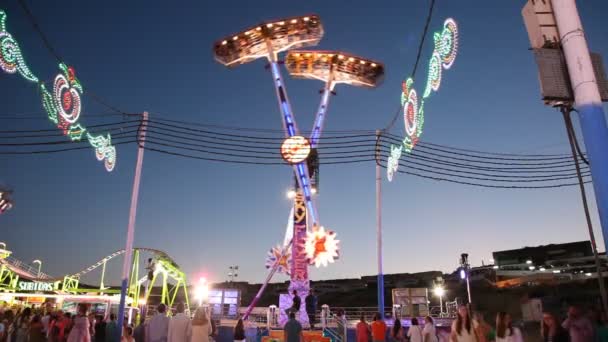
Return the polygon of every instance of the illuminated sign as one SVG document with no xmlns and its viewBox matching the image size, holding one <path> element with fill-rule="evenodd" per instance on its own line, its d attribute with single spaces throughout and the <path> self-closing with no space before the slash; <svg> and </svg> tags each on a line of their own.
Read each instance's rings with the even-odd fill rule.
<svg viewBox="0 0 608 342">
<path fill-rule="evenodd" d="M 18 284 L 18 290 L 21 291 L 42 291 L 49 292 L 53 291 L 58 290 L 59 284 L 59 282 L 54 283 L 48 282 L 35 282 L 23 281 L 19 281 Z"/>
<path fill-rule="evenodd" d="M 387 162 L 387 177 L 389 181 L 392 181 L 394 174 L 398 169 L 402 151 L 411 152 L 418 142 L 423 130 L 424 120 L 424 107 L 425 101 L 431 94 L 439 89 L 442 78 L 442 70 L 450 68 L 453 64 L 456 57 L 458 45 L 458 30 L 456 22 L 453 19 L 449 18 L 444 21 L 443 31 L 434 33 L 434 49 L 429 64 L 427 83 L 424 91 L 420 97 L 413 87 L 414 80 L 410 78 L 403 82 L 402 87 L 401 101 L 403 109 L 403 115 L 405 127 L 405 137 L 401 145 L 390 145 L 390 155 Z"/>
<path fill-rule="evenodd" d="M 307 159 L 310 154 L 311 150 L 311 146 L 309 140 L 302 136 L 293 136 L 284 140 L 281 146 L 281 154 L 283 159 L 287 162 L 291 164 L 296 164 L 302 162 Z"/>
</svg>

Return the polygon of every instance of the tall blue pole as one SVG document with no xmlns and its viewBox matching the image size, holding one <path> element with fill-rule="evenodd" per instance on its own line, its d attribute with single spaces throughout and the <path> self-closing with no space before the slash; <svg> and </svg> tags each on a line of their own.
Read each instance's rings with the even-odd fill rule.
<svg viewBox="0 0 608 342">
<path fill-rule="evenodd" d="M 552 5 L 567 65 L 575 100 L 575 106 L 579 114 L 581 128 L 586 149 L 587 157 L 589 161 L 596 201 L 606 250 L 608 250 L 608 129 L 599 91 L 581 21 L 576 6 L 575 0 L 552 0 Z"/>
<path fill-rule="evenodd" d="M 381 186 L 382 180 L 380 164 L 376 160 L 376 206 L 377 252 L 377 292 L 378 310 L 383 320 L 384 316 L 385 310 L 384 303 L 384 291 L 383 268 L 382 238 L 381 202 Z M 380 137 L 380 131 L 376 131 L 378 141 Z"/>
</svg>

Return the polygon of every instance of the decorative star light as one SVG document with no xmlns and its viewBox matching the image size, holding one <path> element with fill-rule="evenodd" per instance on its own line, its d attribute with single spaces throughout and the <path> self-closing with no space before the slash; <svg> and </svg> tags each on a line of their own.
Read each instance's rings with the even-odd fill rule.
<svg viewBox="0 0 608 342">
<path fill-rule="evenodd" d="M 430 59 L 426 86 L 421 99 L 413 86 L 414 81 L 411 77 L 402 83 L 401 104 L 402 102 L 405 131 L 405 136 L 401 145 L 390 145 L 390 155 L 387 162 L 387 178 L 391 182 L 398 169 L 403 150 L 410 154 L 418 142 L 423 131 L 424 121 L 424 110 L 425 100 L 434 92 L 438 91 L 440 87 L 442 79 L 442 70 L 450 68 L 453 64 L 456 57 L 458 45 L 458 29 L 456 23 L 453 19 L 449 18 L 445 20 L 442 31 L 434 33 L 433 37 L 435 47 Z"/>
<path fill-rule="evenodd" d="M 305 250 L 307 258 L 312 265 L 313 263 L 316 267 L 325 266 L 329 263 L 333 263 L 338 257 L 339 246 L 338 245 L 340 241 L 336 239 L 336 233 L 330 230 L 326 231 L 324 227 L 322 226 L 307 233 L 307 237 L 305 243 Z"/>
<path fill-rule="evenodd" d="M 290 273 L 291 254 L 290 249 L 286 250 L 283 246 L 277 245 L 268 251 L 265 265 L 267 269 L 273 268 L 278 260 L 277 272 L 287 274 L 289 277 Z"/>
</svg>

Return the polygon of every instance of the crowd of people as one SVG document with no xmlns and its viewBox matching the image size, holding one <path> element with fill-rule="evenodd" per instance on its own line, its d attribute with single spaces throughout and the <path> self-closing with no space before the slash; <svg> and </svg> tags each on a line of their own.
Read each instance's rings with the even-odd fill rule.
<svg viewBox="0 0 608 342">
<path fill-rule="evenodd" d="M 371 324 L 367 323 L 363 314 L 356 326 L 356 342 L 369 342 L 371 337 L 372 342 L 383 342 L 387 340 L 394 342 L 437 342 L 441 341 L 458 342 L 522 342 L 526 341 L 520 328 L 514 326 L 512 318 L 508 313 L 500 312 L 496 315 L 496 321 L 494 327 L 486 322 L 483 315 L 477 311 L 472 315 L 468 306 L 462 305 L 458 308 L 458 315 L 452 323 L 450 331 L 444 336 L 437 331 L 432 317 L 425 317 L 423 327 L 416 317 L 411 319 L 409 328 L 403 327 L 400 319 L 395 319 L 392 327 L 388 327 L 379 314 L 375 315 Z M 608 323 L 599 313 L 592 313 L 589 317 L 584 315 L 580 307 L 576 306 L 571 306 L 568 311 L 568 317 L 560 323 L 556 315 L 549 312 L 543 313 L 543 319 L 540 325 L 540 334 L 543 342 L 608 342 Z"/>
<path fill-rule="evenodd" d="M 0 311 L 0 342 L 118 342 L 119 329 L 122 329 L 121 342 L 210 342 L 217 338 L 216 327 L 206 310 L 198 308 L 191 318 L 185 311 L 185 306 L 181 303 L 177 303 L 175 315 L 170 317 L 164 304 L 157 306 L 155 315 L 148 320 L 142 320 L 135 328 L 126 322 L 119 324 L 114 314 L 110 314 L 105 320 L 103 316 L 88 313 L 88 305 L 79 305 L 75 315 L 59 310 L 34 311 L 28 307 L 18 311 L 8 310 Z M 401 319 L 396 319 L 389 328 L 379 313 L 374 315 L 372 323 L 368 324 L 363 314 L 355 327 L 356 342 L 444 342 L 521 342 L 525 341 L 523 332 L 516 326 L 508 313 L 498 312 L 494 326 L 486 322 L 483 314 L 477 312 L 471 313 L 470 307 L 461 305 L 449 331 L 439 332 L 432 317 L 426 316 L 422 322 L 415 318 L 411 318 L 409 327 L 403 327 Z M 561 321 L 554 313 L 545 312 L 540 326 L 540 334 L 544 342 L 608 342 L 608 324 L 604 315 L 594 312 L 585 316 L 579 306 L 570 306 L 566 320 Z M 303 342 L 303 325 L 295 318 L 301 304 L 295 301 L 293 306 L 287 310 L 289 319 L 284 326 L 285 342 Z M 310 320 L 310 328 L 314 328 L 314 313 L 316 309 L 316 297 L 311 293 L 306 299 L 306 310 Z M 248 340 L 243 320 L 239 318 L 233 332 L 234 342 Z M 345 318 L 344 314 L 338 314 L 337 319 Z"/>
<path fill-rule="evenodd" d="M 77 314 L 73 315 L 61 310 L 45 310 L 35 311 L 30 308 L 15 311 L 9 310 L 0 311 L 0 342 L 119 342 L 119 329 L 123 329 L 120 342 L 209 342 L 215 334 L 215 326 L 204 309 L 197 309 L 192 320 L 185 312 L 185 306 L 179 302 L 176 308 L 176 314 L 171 317 L 167 316 L 165 304 L 160 304 L 155 315 L 148 321 L 143 320 L 136 328 L 125 321 L 122 325 L 118 323 L 115 314 L 109 314 L 107 318 L 93 313 L 88 313 L 88 305 L 78 305 Z"/>
<path fill-rule="evenodd" d="M 88 307 L 84 305 L 78 305 L 77 313 L 73 315 L 67 312 L 60 310 L 41 309 L 36 311 L 29 308 L 14 311 L 10 309 L 0 311 L 0 342 L 106 342 L 112 342 L 118 339 L 118 330 L 119 326 L 114 315 L 110 315 L 106 321 L 102 316 L 87 313 Z M 127 334 L 125 334 L 125 341 L 131 342 Z"/>
</svg>

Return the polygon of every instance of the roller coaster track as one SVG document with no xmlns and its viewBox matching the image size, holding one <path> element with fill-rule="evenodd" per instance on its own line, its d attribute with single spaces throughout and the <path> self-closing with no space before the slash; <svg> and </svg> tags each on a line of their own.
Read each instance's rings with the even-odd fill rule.
<svg viewBox="0 0 608 342">
<path fill-rule="evenodd" d="M 62 280 L 64 278 L 58 278 L 56 279 L 44 273 L 40 273 L 40 275 L 35 267 L 27 263 L 21 261 L 9 255 L 4 258 L 0 258 L 0 264 L 4 264 L 21 277 L 33 280 L 48 281 Z M 110 254 L 88 267 L 76 273 L 69 275 L 70 277 L 79 278 L 84 275 L 93 271 L 109 261 L 125 253 L 125 249 L 122 249 Z M 141 247 L 143 248 L 134 248 L 135 250 L 152 253 L 159 259 L 170 263 L 177 268 L 180 268 L 175 262 L 166 252 L 151 248 Z"/>
</svg>

